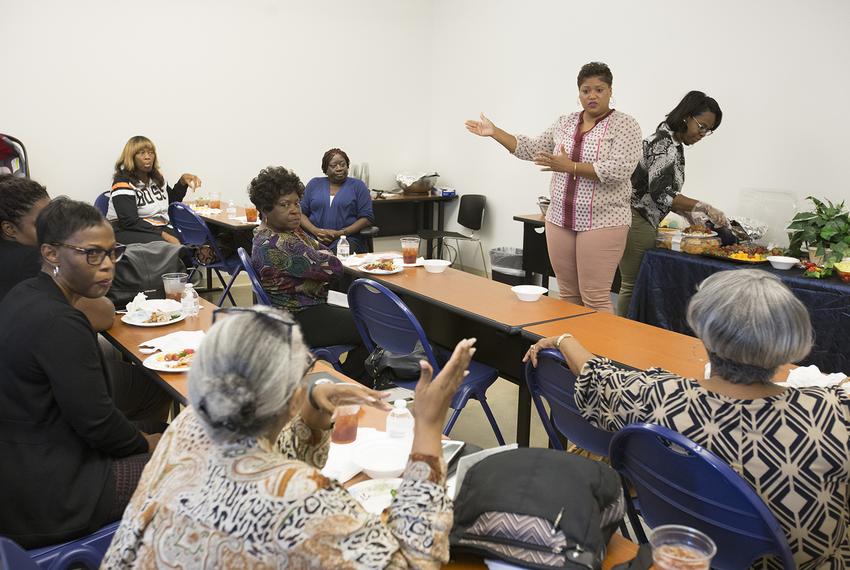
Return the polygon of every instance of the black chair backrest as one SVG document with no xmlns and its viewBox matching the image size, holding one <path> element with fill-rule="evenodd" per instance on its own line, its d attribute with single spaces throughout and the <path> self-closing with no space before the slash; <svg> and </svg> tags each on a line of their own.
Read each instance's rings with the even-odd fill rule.
<svg viewBox="0 0 850 570">
<path fill-rule="evenodd" d="M 465 194 L 461 196 L 457 220 L 460 225 L 475 231 L 480 230 L 482 226 L 483 214 L 486 203 L 486 196 L 482 195 L 473 195 Z"/>
</svg>

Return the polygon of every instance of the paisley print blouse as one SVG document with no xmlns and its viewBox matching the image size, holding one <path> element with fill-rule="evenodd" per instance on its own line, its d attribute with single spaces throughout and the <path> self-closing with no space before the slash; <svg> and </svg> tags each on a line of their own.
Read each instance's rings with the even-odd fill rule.
<svg viewBox="0 0 850 570">
<path fill-rule="evenodd" d="M 368 514 L 338 482 L 324 477 L 319 470 L 327 458 L 329 432 L 313 431 L 297 417 L 281 433 L 276 446 L 249 438 L 226 446 L 215 444 L 208 436 L 192 408 L 186 408 L 168 428 L 150 460 L 102 564 L 102 568 L 188 568 L 197 569 L 243 568 L 247 569 L 298 568 L 370 569 L 381 568 L 437 568 L 450 557 L 448 537 L 452 522 L 452 506 L 445 489 L 445 469 L 442 459 L 412 455 L 393 503 L 379 516 Z"/>
</svg>

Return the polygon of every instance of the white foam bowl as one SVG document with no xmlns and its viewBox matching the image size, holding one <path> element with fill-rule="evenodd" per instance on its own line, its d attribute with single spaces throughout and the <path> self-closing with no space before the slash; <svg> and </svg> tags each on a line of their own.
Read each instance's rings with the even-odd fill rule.
<svg viewBox="0 0 850 570">
<path fill-rule="evenodd" d="M 520 301 L 533 302 L 538 300 L 544 293 L 548 291 L 546 288 L 534 285 L 518 285 L 511 288 L 511 291 L 517 296 Z"/>
<path fill-rule="evenodd" d="M 790 269 L 800 262 L 797 258 L 782 256 L 768 256 L 767 259 L 774 268 L 781 270 L 786 270 Z"/>
<path fill-rule="evenodd" d="M 394 478 L 400 476 L 406 467 L 411 448 L 411 439 L 382 439 L 375 441 L 368 441 L 359 445 L 353 450 L 352 459 L 371 479 L 379 479 Z"/>
<path fill-rule="evenodd" d="M 451 262 L 447 260 L 437 259 L 427 259 L 422 262 L 427 272 L 432 273 L 443 273 L 451 264 Z"/>
</svg>

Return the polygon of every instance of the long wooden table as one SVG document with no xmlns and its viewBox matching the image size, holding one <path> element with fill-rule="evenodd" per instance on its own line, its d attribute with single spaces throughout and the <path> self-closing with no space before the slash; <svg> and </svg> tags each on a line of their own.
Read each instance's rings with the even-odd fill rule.
<svg viewBox="0 0 850 570">
<path fill-rule="evenodd" d="M 211 325 L 212 315 L 215 305 L 201 298 L 202 309 L 197 317 L 188 318 L 178 323 L 157 327 L 137 327 L 123 323 L 118 314 L 112 328 L 104 333 L 111 342 L 138 365 L 148 356 L 139 351 L 139 343 L 180 330 L 208 330 Z M 186 404 L 188 395 L 187 373 L 170 373 L 147 370 L 151 378 L 160 383 L 179 403 Z M 604 570 L 633 558 L 638 546 L 616 533 L 609 543 L 607 552 L 603 565 Z M 373 408 L 365 408 L 360 421 L 361 426 L 383 430 L 386 422 L 386 413 Z M 463 555 L 453 560 L 444 567 L 459 570 L 466 570 L 487 568 L 478 557 Z M 313 371 L 326 373 L 339 379 L 354 382 L 335 370 L 327 363 L 319 360 L 314 367 Z"/>
<path fill-rule="evenodd" d="M 531 399 L 522 374 L 522 358 L 531 343 L 522 334 L 523 328 L 541 323 L 575 319 L 594 312 L 590 309 L 546 296 L 535 302 L 519 301 L 508 285 L 450 268 L 440 274 L 430 274 L 421 267 L 404 269 L 401 273 L 389 275 L 372 275 L 353 268 L 345 269 L 351 278 L 368 278 L 383 284 L 398 294 L 418 319 L 432 342 L 445 347 L 452 347 L 463 338 L 478 338 L 476 360 L 499 370 L 501 376 L 518 385 L 516 442 L 527 447 L 530 439 L 531 411 Z"/>
</svg>

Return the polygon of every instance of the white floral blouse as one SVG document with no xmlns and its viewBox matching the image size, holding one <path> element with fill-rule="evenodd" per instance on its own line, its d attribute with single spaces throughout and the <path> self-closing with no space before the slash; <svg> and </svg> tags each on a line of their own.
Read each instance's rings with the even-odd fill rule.
<svg viewBox="0 0 850 570">
<path fill-rule="evenodd" d="M 150 460 L 102 564 L 102 568 L 250 568 L 254 569 L 293 568 L 373 569 L 378 568 L 437 568 L 450 557 L 448 535 L 452 522 L 452 504 L 445 491 L 445 469 L 441 459 L 412 455 L 393 503 L 379 516 L 368 514 L 338 482 L 324 477 L 319 470 L 327 458 L 329 432 L 313 431 L 297 417 L 280 434 L 277 450 L 252 438 L 227 446 L 216 445 L 208 436 L 192 408 L 187 408 L 168 428 Z"/>
<path fill-rule="evenodd" d="M 531 160 L 540 152 L 558 153 L 562 149 L 573 161 L 592 164 L 599 181 L 581 177 L 573 178 L 571 173 L 553 172 L 550 188 L 551 200 L 546 219 L 550 223 L 576 231 L 583 231 L 609 227 L 631 225 L 630 203 L 632 191 L 630 179 L 642 155 L 642 137 L 640 128 L 635 118 L 613 109 L 598 121 L 592 129 L 584 134 L 580 132 L 583 111 L 559 117 L 543 134 L 535 138 L 518 134 L 515 156 L 523 160 Z"/>
</svg>

